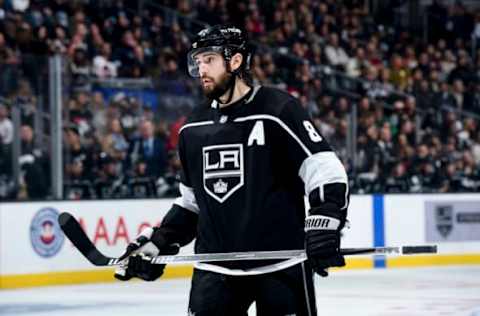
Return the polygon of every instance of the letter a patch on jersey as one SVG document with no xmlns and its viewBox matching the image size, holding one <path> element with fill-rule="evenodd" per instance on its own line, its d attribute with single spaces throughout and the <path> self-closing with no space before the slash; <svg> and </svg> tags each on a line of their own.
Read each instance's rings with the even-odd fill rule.
<svg viewBox="0 0 480 316">
<path fill-rule="evenodd" d="M 265 141 L 264 128 L 263 121 L 257 121 L 252 129 L 248 139 L 248 146 L 252 146 L 255 142 L 258 146 L 265 145 Z"/>
<path fill-rule="evenodd" d="M 243 186 L 244 182 L 243 148 L 243 144 L 226 144 L 222 145 L 218 145 L 203 147 L 203 178 L 204 188 L 209 195 L 222 204 L 226 200 L 236 191 Z"/>
</svg>

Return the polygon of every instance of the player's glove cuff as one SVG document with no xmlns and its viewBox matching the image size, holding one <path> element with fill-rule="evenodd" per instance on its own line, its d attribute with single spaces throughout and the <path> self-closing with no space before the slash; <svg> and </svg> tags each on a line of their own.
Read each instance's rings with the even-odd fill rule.
<svg viewBox="0 0 480 316">
<path fill-rule="evenodd" d="M 321 215 L 312 215 L 306 217 L 304 230 L 307 232 L 311 230 L 338 230 L 341 225 L 341 221 L 337 218 Z"/>
<path fill-rule="evenodd" d="M 322 276 L 328 276 L 326 269 L 329 267 L 340 266 L 344 266 L 345 262 L 343 257 L 340 253 L 340 231 L 343 227 L 345 223 L 345 217 L 343 211 L 332 205 L 325 204 L 320 207 L 312 208 L 305 220 L 305 233 L 306 235 L 305 244 L 307 256 L 313 269 Z"/>
</svg>

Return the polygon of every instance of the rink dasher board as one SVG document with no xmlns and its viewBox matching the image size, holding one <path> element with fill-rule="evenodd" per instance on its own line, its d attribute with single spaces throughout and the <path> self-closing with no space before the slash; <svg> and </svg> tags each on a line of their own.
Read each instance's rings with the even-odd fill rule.
<svg viewBox="0 0 480 316">
<path fill-rule="evenodd" d="M 110 256 L 118 256 L 127 244 L 144 226 L 158 224 L 171 205 L 174 199 L 150 200 L 124 200 L 4 203 L 0 204 L 0 288 L 105 281 L 113 281 L 111 269 L 100 269 L 92 266 L 81 255 L 61 234 L 59 228 L 48 224 L 56 212 L 69 211 L 82 222 L 89 237 L 101 251 Z M 463 226 L 455 222 L 455 217 L 449 225 L 448 215 L 467 208 L 472 214 L 462 215 L 461 219 L 472 221 L 476 220 L 476 206 L 480 205 L 480 194 L 447 194 L 443 195 L 418 195 L 352 196 L 349 211 L 350 228 L 345 230 L 341 247 L 360 247 L 379 246 L 379 232 L 383 234 L 383 246 L 393 246 L 405 244 L 422 244 L 434 242 L 439 245 L 439 254 L 405 257 L 390 257 L 385 260 L 385 267 L 422 266 L 460 264 L 480 264 L 480 240 L 448 240 L 453 236 L 460 236 L 459 231 Z M 347 269 L 374 267 L 374 258 L 367 256 L 347 259 Z M 192 266 L 169 266 L 167 272 L 167 277 L 186 277 L 192 274 Z M 440 238 L 445 235 L 445 240 L 426 240 L 435 236 L 435 220 L 439 221 Z M 181 254 L 191 254 L 193 247 L 191 244 L 181 250 Z M 378 213 L 382 212 L 382 221 L 374 220 Z M 443 217 L 434 215 L 438 207 Z M 379 197 L 383 208 L 379 209 L 378 205 Z M 478 225 L 474 222 L 464 226 Z"/>
</svg>

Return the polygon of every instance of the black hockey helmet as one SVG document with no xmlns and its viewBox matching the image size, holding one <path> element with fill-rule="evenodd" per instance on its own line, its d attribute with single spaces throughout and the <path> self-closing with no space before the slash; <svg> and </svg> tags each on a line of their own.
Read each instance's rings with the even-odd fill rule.
<svg viewBox="0 0 480 316">
<path fill-rule="evenodd" d="M 236 74 L 244 71 L 249 70 L 252 51 L 251 47 L 248 43 L 247 37 L 244 31 L 237 27 L 230 25 L 216 25 L 202 30 L 196 35 L 193 41 L 187 57 L 188 59 L 188 68 L 189 74 L 193 77 L 200 77 L 199 68 L 194 58 L 197 54 L 204 52 L 213 51 L 222 55 L 226 62 L 228 63 L 233 55 L 240 52 L 243 56 L 243 61 L 241 66 L 232 73 Z"/>
</svg>

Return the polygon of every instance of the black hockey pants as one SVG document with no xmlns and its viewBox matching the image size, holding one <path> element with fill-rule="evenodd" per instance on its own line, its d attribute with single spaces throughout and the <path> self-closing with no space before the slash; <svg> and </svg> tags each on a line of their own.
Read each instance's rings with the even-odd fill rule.
<svg viewBox="0 0 480 316">
<path fill-rule="evenodd" d="M 292 267 L 276 272 L 253 276 L 232 276 L 195 269 L 190 293 L 189 310 L 189 315 L 200 316 L 246 316 L 250 305 L 256 301 L 257 316 L 317 316 L 312 271 L 305 262 Z"/>
</svg>

